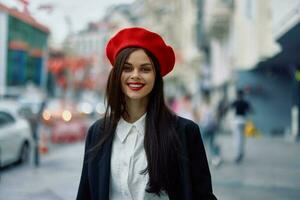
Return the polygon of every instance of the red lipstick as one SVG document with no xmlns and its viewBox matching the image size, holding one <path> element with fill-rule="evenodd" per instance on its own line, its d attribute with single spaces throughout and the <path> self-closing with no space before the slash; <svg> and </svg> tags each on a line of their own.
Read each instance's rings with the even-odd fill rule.
<svg viewBox="0 0 300 200">
<path fill-rule="evenodd" d="M 138 82 L 131 82 L 126 84 L 128 85 L 128 86 L 131 90 L 136 91 L 137 91 L 143 88 L 145 84 Z"/>
</svg>

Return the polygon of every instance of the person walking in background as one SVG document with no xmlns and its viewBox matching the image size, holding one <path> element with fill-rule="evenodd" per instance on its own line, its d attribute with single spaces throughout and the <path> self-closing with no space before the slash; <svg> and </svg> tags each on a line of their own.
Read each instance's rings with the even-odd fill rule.
<svg viewBox="0 0 300 200">
<path fill-rule="evenodd" d="M 250 103 L 246 100 L 244 98 L 244 91 L 240 89 L 237 92 L 237 98 L 230 106 L 234 111 L 235 117 L 234 115 L 233 128 L 233 143 L 235 152 L 235 156 L 234 159 L 236 163 L 238 163 L 242 161 L 244 157 L 244 151 L 245 145 L 244 132 L 246 121 L 247 116 L 252 109 Z"/>
<path fill-rule="evenodd" d="M 217 126 L 218 128 L 217 120 L 216 111 L 214 106 L 211 101 L 210 94 L 208 93 L 204 93 L 203 97 L 203 101 L 201 103 L 199 113 L 199 118 L 200 130 L 201 128 L 203 134 L 203 138 L 205 142 L 206 143 L 210 153 L 210 160 L 212 165 L 216 167 L 220 165 L 221 162 L 220 149 L 216 142 Z"/>
<path fill-rule="evenodd" d="M 218 126 L 218 132 L 222 132 L 222 126 L 224 119 L 226 116 L 228 110 L 228 106 L 229 102 L 228 103 L 227 95 L 224 93 L 217 106 L 216 115 L 217 122 Z"/>
<path fill-rule="evenodd" d="M 107 108 L 104 117 L 93 124 L 87 134 L 82 172 L 76 200 L 160 200 L 216 200 L 212 190 L 211 177 L 198 125 L 192 121 L 178 116 L 169 109 L 164 100 L 163 77 L 173 70 L 175 62 L 175 55 L 173 49 L 165 43 L 160 35 L 142 28 L 124 28 L 111 38 L 106 47 L 106 54 L 113 67 L 110 73 L 106 90 Z"/>
</svg>

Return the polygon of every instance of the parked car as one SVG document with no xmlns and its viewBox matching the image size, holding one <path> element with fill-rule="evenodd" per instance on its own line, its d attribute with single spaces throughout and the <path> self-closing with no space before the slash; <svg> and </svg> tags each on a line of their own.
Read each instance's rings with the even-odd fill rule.
<svg viewBox="0 0 300 200">
<path fill-rule="evenodd" d="M 67 122 L 57 121 L 53 126 L 51 130 L 51 142 L 54 143 L 68 143 L 73 142 L 80 141 L 84 140 L 86 135 L 87 129 L 86 123 L 80 120 L 73 120 L 69 122 Z"/>
<path fill-rule="evenodd" d="M 0 103 L 0 166 L 2 167 L 11 164 L 15 162 L 23 163 L 28 161 L 30 156 L 31 148 L 33 143 L 30 125 L 29 124 L 26 119 L 22 118 L 18 113 L 19 104 L 15 102 L 2 100 Z"/>
</svg>

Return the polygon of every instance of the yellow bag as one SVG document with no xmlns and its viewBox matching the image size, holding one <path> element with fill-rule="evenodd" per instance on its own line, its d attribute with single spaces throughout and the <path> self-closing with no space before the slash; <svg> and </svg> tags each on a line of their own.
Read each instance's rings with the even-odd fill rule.
<svg viewBox="0 0 300 200">
<path fill-rule="evenodd" d="M 257 137 L 261 136 L 260 132 L 257 129 L 254 124 L 251 120 L 248 120 L 245 125 L 244 134 L 247 137 Z"/>
</svg>

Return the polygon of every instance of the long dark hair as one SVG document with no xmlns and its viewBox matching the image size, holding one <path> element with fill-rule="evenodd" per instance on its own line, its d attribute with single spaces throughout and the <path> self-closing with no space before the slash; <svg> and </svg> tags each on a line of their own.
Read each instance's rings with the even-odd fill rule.
<svg viewBox="0 0 300 200">
<path fill-rule="evenodd" d="M 148 163 L 147 164 L 147 168 L 140 173 L 149 173 L 149 181 L 146 191 L 150 193 L 154 193 L 159 196 L 165 190 L 168 195 L 170 191 L 177 191 L 179 186 L 177 185 L 179 177 L 179 164 L 180 146 L 179 137 L 176 133 L 175 124 L 177 117 L 173 112 L 169 110 L 165 103 L 163 87 L 163 80 L 160 74 L 160 67 L 156 58 L 148 51 L 144 49 L 145 53 L 149 56 L 154 66 L 156 74 L 154 87 L 150 93 L 147 108 L 147 112 L 145 126 L 144 146 Z M 95 146 L 98 151 L 108 138 L 112 137 L 115 132 L 119 120 L 126 112 L 126 102 L 121 87 L 121 76 L 123 67 L 130 54 L 141 48 L 133 47 L 122 49 L 117 56 L 116 61 L 109 75 L 106 91 L 107 106 L 103 126 L 103 134 Z"/>
</svg>

